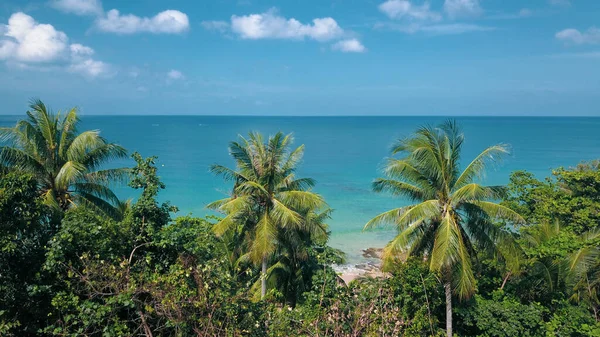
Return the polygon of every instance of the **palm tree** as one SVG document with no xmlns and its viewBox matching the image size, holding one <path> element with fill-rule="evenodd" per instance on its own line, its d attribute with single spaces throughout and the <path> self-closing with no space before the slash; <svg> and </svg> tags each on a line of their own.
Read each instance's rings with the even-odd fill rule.
<svg viewBox="0 0 600 337">
<path fill-rule="evenodd" d="M 305 222 L 299 210 L 320 208 L 325 204 L 322 198 L 309 190 L 316 183 L 311 178 L 297 179 L 295 175 L 296 168 L 303 155 L 304 145 L 290 151 L 292 136 L 279 132 L 265 142 L 259 133 L 249 133 L 249 140 L 240 136 L 240 141 L 230 143 L 229 151 L 236 163 L 236 171 L 220 165 L 214 165 L 211 169 L 214 173 L 234 182 L 233 193 L 230 197 L 211 203 L 208 207 L 223 212 L 226 216 L 214 226 L 215 233 L 220 236 L 230 231 L 239 231 L 247 258 L 254 263 L 261 266 L 261 299 L 266 293 L 268 262 L 279 246 L 279 239 L 282 234 L 302 227 Z"/>
<path fill-rule="evenodd" d="M 556 255 L 540 253 L 540 251 L 544 251 L 546 246 L 568 232 L 561 228 L 559 221 L 555 221 L 552 223 L 547 222 L 534 226 L 528 227 L 524 229 L 521 242 L 521 246 L 527 251 L 536 252 L 534 253 L 529 253 L 530 258 L 526 261 L 529 274 L 533 275 L 536 282 L 534 288 L 539 288 L 540 290 L 553 291 L 558 288 L 565 290 L 564 277 L 565 269 L 561 263 L 557 263 Z M 577 237 L 568 235 L 574 240 Z"/>
<path fill-rule="evenodd" d="M 452 337 L 452 294 L 457 293 L 461 299 L 470 296 L 476 287 L 470 258 L 475 255 L 475 243 L 485 248 L 494 247 L 499 231 L 491 220 L 500 219 L 521 223 L 523 219 L 515 212 L 492 201 L 499 198 L 503 189 L 497 186 L 482 186 L 475 181 L 484 171 L 487 164 L 508 152 L 504 145 L 492 146 L 480 153 L 461 173 L 459 163 L 464 138 L 455 122 L 449 121 L 437 127 L 422 127 L 411 137 L 399 140 L 393 147 L 392 155 L 402 154 L 402 158 L 390 158 L 385 167 L 386 178 L 375 179 L 373 189 L 377 192 L 389 192 L 394 195 L 407 197 L 420 203 L 394 209 L 378 215 L 366 224 L 365 229 L 385 224 L 394 224 L 399 233 L 384 249 L 384 258 L 388 260 L 401 254 L 422 255 L 429 260 L 431 270 L 439 273 L 444 284 L 446 299 L 446 328 L 448 337 Z"/>
<path fill-rule="evenodd" d="M 279 290 L 288 304 L 294 307 L 301 294 L 308 290 L 314 274 L 323 269 L 316 256 L 316 250 L 325 245 L 329 237 L 328 227 L 324 222 L 330 218 L 332 209 L 314 210 L 299 211 L 303 218 L 303 224 L 297 228 L 279 232 L 278 246 L 274 263 L 267 271 L 267 282 L 271 287 Z"/>
<path fill-rule="evenodd" d="M 41 195 L 45 204 L 60 212 L 76 206 L 83 205 L 112 216 L 117 213 L 115 207 L 120 202 L 108 186 L 110 182 L 124 178 L 129 170 L 125 169 L 101 169 L 103 165 L 114 159 L 126 157 L 126 150 L 117 144 L 109 143 L 99 135 L 99 131 L 76 132 L 79 120 L 76 108 L 71 109 L 61 118 L 60 113 L 53 115 L 41 101 L 35 99 L 30 106 L 31 110 L 27 112 L 28 119 L 18 121 L 15 127 L 0 129 L 0 165 L 30 173 L 37 179 Z"/>
<path fill-rule="evenodd" d="M 580 236 L 582 247 L 568 256 L 566 260 L 566 283 L 572 287 L 572 295 L 570 299 L 577 303 L 586 303 L 593 313 L 596 321 L 600 321 L 600 247 L 597 242 L 600 242 L 600 227 L 584 233 Z"/>
</svg>

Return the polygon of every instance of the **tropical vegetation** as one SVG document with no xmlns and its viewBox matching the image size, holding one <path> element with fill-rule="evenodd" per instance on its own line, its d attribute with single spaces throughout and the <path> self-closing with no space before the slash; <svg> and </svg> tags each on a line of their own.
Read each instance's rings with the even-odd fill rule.
<svg viewBox="0 0 600 337">
<path fill-rule="evenodd" d="M 176 206 L 157 200 L 166 187 L 160 178 L 155 158 L 132 153 L 130 168 L 112 171 L 126 153 L 121 147 L 101 138 L 97 131 L 78 133 L 76 109 L 61 117 L 51 114 L 41 102 L 35 102 L 26 118 L 13 128 L 2 129 L 0 180 L 0 336 L 447 336 L 450 321 L 453 336 L 600 336 L 600 231 L 600 168 L 597 162 L 583 163 L 575 168 L 558 168 L 544 181 L 525 171 L 513 172 L 506 187 L 484 187 L 478 178 L 489 162 L 506 152 L 506 146 L 492 146 L 461 167 L 462 133 L 454 122 L 424 127 L 396 143 L 384 169 L 385 177 L 374 181 L 374 190 L 398 196 L 399 208 L 375 217 L 366 227 L 388 224 L 398 229 L 398 234 L 385 249 L 385 272 L 363 277 L 346 284 L 331 266 L 343 262 L 343 254 L 328 246 L 329 231 L 326 224 L 332 213 L 323 198 L 316 193 L 319 185 L 310 178 L 296 176 L 305 147 L 292 147 L 292 136 L 279 133 L 266 138 L 255 132 L 230 144 L 229 151 L 236 167 L 213 166 L 212 171 L 231 183 L 230 195 L 209 205 L 221 213 L 218 217 L 175 216 Z M 127 183 L 139 196 L 130 202 L 119 202 L 109 188 L 116 182 Z"/>
<path fill-rule="evenodd" d="M 4 143 L 0 149 L 0 166 L 28 173 L 35 177 L 44 203 L 55 210 L 63 212 L 70 208 L 82 205 L 116 217 L 119 200 L 109 187 L 110 183 L 123 178 L 127 171 L 123 168 L 106 168 L 105 164 L 115 159 L 126 157 L 127 153 L 125 149 L 117 144 L 106 142 L 97 130 L 78 132 L 79 117 L 76 108 L 69 109 L 62 117 L 61 113 L 53 114 L 40 100 L 33 100 L 27 113 L 27 119 L 21 120 L 12 128 L 0 128 L 0 142 Z"/>
<path fill-rule="evenodd" d="M 418 130 L 415 135 L 398 141 L 392 148 L 392 154 L 402 157 L 389 159 L 385 167 L 386 178 L 375 179 L 373 189 L 377 192 L 388 191 L 394 195 L 403 196 L 420 203 L 394 209 L 378 215 L 366 224 L 366 229 L 383 224 L 393 224 L 399 233 L 387 246 L 384 252 L 384 260 L 399 258 L 402 253 L 422 256 L 429 261 L 430 270 L 440 275 L 444 285 L 446 301 L 446 322 L 447 336 L 452 337 L 452 293 L 457 293 L 459 297 L 466 298 L 473 294 L 476 287 L 471 258 L 477 254 L 476 249 L 494 248 L 503 235 L 502 230 L 495 225 L 494 220 L 506 220 L 513 225 L 524 223 L 523 218 L 510 208 L 490 201 L 501 198 L 503 188 L 499 186 L 481 186 L 475 179 L 481 176 L 488 161 L 496 160 L 508 151 L 504 145 L 491 146 L 479 154 L 460 172 L 460 160 L 464 137 L 455 122 L 449 121 L 437 127 L 426 126 Z"/>
</svg>

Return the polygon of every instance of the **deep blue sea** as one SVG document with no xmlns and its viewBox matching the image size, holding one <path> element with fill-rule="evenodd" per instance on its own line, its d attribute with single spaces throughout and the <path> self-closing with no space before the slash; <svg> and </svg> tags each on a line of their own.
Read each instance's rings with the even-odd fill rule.
<svg viewBox="0 0 600 337">
<path fill-rule="evenodd" d="M 392 235 L 392 231 L 361 232 L 363 225 L 372 217 L 383 211 L 406 204 L 404 200 L 373 193 L 370 188 L 371 181 L 379 176 L 381 165 L 388 154 L 390 145 L 398 138 L 408 135 L 421 125 L 443 122 L 446 117 L 250 117 L 226 116 L 83 116 L 81 129 L 99 129 L 104 137 L 144 156 L 158 155 L 159 174 L 168 187 L 160 196 L 180 208 L 179 215 L 192 214 L 200 216 L 211 213 L 204 207 L 207 203 L 226 196 L 231 186 L 209 173 L 209 165 L 216 163 L 233 166 L 227 147 L 229 142 L 251 131 L 273 134 L 279 130 L 294 134 L 296 145 L 305 144 L 305 155 L 297 176 L 311 177 L 317 180 L 316 191 L 324 196 L 329 205 L 335 210 L 329 224 L 332 231 L 331 245 L 347 251 L 350 261 L 359 261 L 360 250 L 372 246 L 383 246 Z M 466 139 L 462 158 L 465 165 L 485 147 L 499 143 L 510 144 L 513 153 L 488 172 L 483 182 L 490 184 L 506 184 L 511 172 L 517 170 L 527 170 L 542 178 L 550 175 L 553 168 L 574 166 L 581 161 L 600 158 L 600 118 L 548 118 L 458 117 L 457 121 L 462 126 Z M 0 126 L 12 125 L 20 116 L 0 116 Z M 118 195 L 123 198 L 135 197 L 136 193 L 127 188 L 118 188 Z M 131 160 L 119 164 L 132 166 Z"/>
</svg>

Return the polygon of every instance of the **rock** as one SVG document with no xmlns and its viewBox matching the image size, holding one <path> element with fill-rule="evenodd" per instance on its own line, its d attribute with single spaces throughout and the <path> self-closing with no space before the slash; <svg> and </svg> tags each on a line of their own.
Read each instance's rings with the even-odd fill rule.
<svg viewBox="0 0 600 337">
<path fill-rule="evenodd" d="M 367 248 L 369 249 L 362 250 L 363 254 L 362 253 L 363 257 L 368 258 L 382 259 L 383 249 L 381 248 Z"/>
</svg>

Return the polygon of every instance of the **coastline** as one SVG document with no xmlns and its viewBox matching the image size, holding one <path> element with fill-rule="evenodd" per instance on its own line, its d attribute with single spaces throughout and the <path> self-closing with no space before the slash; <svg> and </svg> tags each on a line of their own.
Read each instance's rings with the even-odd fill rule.
<svg viewBox="0 0 600 337">
<path fill-rule="evenodd" d="M 361 277 L 384 277 L 386 274 L 381 270 L 382 264 L 381 255 L 384 248 L 375 248 L 371 247 L 366 249 L 361 250 L 364 261 L 360 263 L 349 263 L 338 265 L 332 265 L 332 267 L 340 277 L 347 285 L 354 280 Z"/>
</svg>

